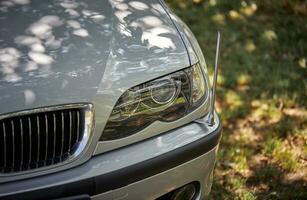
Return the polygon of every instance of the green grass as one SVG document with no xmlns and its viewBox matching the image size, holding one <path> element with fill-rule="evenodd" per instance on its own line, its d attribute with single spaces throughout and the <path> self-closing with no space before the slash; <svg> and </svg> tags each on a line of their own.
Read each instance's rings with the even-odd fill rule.
<svg viewBox="0 0 307 200">
<path fill-rule="evenodd" d="M 255 1 L 247 0 L 243 1 L 215 0 L 166 0 L 174 12 L 178 15 L 187 23 L 196 36 L 202 48 L 208 63 L 210 75 L 212 71 L 216 41 L 216 30 L 222 30 L 222 49 L 217 96 L 217 108 L 222 118 L 224 131 L 217 162 L 211 196 L 212 199 L 307 199 L 307 73 L 307 2 L 302 0 L 289 0 Z"/>
</svg>

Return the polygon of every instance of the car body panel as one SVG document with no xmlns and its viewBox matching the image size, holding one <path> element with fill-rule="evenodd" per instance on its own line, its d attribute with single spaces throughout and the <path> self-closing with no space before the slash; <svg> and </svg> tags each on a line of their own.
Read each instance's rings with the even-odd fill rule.
<svg viewBox="0 0 307 200">
<path fill-rule="evenodd" d="M 198 46 L 199 46 L 196 39 L 194 35 L 186 24 L 169 8 L 164 1 L 165 0 L 158 0 L 162 3 L 161 4 L 169 15 L 170 17 L 173 21 L 177 29 L 181 36 L 182 40 L 183 40 L 188 53 L 191 65 L 192 65 L 198 62 L 199 60 L 198 56 L 197 55 L 193 46 L 195 43 L 193 42 L 196 42 Z"/>
<path fill-rule="evenodd" d="M 196 182 L 200 184 L 200 190 L 197 194 L 195 200 L 200 200 L 207 199 L 211 190 L 215 161 L 217 153 L 218 147 L 217 147 L 203 155 L 181 165 L 179 165 L 171 169 L 142 180 L 118 189 L 108 192 L 102 194 L 96 195 L 91 198 L 93 200 L 110 200 L 115 199 L 128 200 L 143 199 L 152 200 L 157 198 L 172 191 L 176 188 L 179 188 L 189 183 Z"/>
<path fill-rule="evenodd" d="M 62 1 L 56 0 L 48 3 L 38 0 L 26 0 L 22 1 L 9 1 L 0 3 L 0 115 L 19 111 L 58 105 L 81 103 L 94 103 L 96 122 L 94 132 L 88 147 L 80 158 L 72 163 L 46 170 L 42 169 L 34 173 L 28 172 L 22 175 L 1 178 L 1 183 L 50 173 L 73 167 L 83 163 L 91 157 L 108 118 L 117 100 L 125 90 L 131 87 L 189 66 L 190 62 L 185 46 L 172 21 L 158 0 L 127 1 L 123 2 L 115 0 L 82 0 Z M 114 147 L 130 144 L 125 142 Z"/>
<path fill-rule="evenodd" d="M 219 120 L 212 128 L 192 121 L 205 115 L 209 105 L 209 98 L 198 108 L 188 115 L 172 123 L 155 122 L 134 135 L 122 139 L 109 142 L 98 142 L 111 112 L 118 99 L 129 88 L 185 68 L 200 61 L 206 63 L 197 56 L 201 51 L 195 38 L 188 28 L 159 0 L 56 0 L 48 2 L 37 0 L 9 0 L 0 3 L 0 115 L 19 111 L 58 105 L 62 105 L 78 103 L 90 103 L 94 105 L 95 111 L 95 127 L 87 149 L 76 161 L 47 170 L 43 169 L 34 173 L 30 171 L 22 175 L 0 176 L 0 197 L 26 192 L 43 190 L 64 184 L 73 184 L 84 179 L 89 179 L 96 184 L 97 176 L 123 169 L 146 160 L 150 160 L 176 150 L 207 136 L 219 126 Z M 147 190 L 144 195 L 159 195 L 174 187 L 184 184 L 184 180 L 192 180 L 192 176 L 188 177 L 182 173 L 186 170 L 204 180 L 199 180 L 206 194 L 209 192 L 213 167 L 217 150 L 212 150 L 199 161 L 192 161 L 185 165 L 176 167 L 169 172 L 161 173 L 163 177 L 172 176 L 168 183 L 164 182 L 166 188 L 158 193 L 159 187 L 155 190 Z M 136 195 L 138 184 L 133 184 L 123 188 L 105 193 L 113 198 L 131 190 L 131 196 Z M 146 179 L 144 183 L 151 184 L 152 179 L 155 183 L 159 175 Z M 206 171 L 191 172 L 192 168 Z M 178 182 L 173 185 L 169 182 Z"/>
<path fill-rule="evenodd" d="M 115 0 L 109 1 L 105 0 L 81 1 L 52 1 L 48 3 L 38 0 L 28 0 L 22 5 L 9 1 L 13 5 L 0 4 L 0 114 L 34 108 L 71 103 L 88 102 L 93 102 L 97 94 L 105 96 L 108 101 L 102 104 L 112 107 L 123 92 L 130 87 L 188 66 L 190 62 L 185 48 L 171 20 L 157 0 L 143 1 L 126 1 L 121 3 Z M 103 107 L 105 113 L 110 113 L 110 108 Z"/>
</svg>

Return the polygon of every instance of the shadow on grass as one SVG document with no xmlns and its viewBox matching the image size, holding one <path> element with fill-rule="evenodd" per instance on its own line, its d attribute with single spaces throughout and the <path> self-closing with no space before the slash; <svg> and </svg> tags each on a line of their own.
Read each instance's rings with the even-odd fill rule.
<svg viewBox="0 0 307 200">
<path fill-rule="evenodd" d="M 252 170 L 255 174 L 247 179 L 246 184 L 249 188 L 259 188 L 255 193 L 259 199 L 286 199 L 284 200 L 293 199 L 303 199 L 307 197 L 307 186 L 305 180 L 301 177 L 291 177 L 286 175 L 288 174 L 277 165 L 269 163 L 253 166 Z"/>
</svg>

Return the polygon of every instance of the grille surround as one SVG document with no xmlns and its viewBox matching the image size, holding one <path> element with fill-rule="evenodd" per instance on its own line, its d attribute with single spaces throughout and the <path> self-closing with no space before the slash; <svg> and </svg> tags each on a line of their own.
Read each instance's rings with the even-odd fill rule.
<svg viewBox="0 0 307 200">
<path fill-rule="evenodd" d="M 88 146 L 90 145 L 89 142 L 92 136 L 93 129 L 94 123 L 94 110 L 92 104 L 85 103 L 75 104 L 53 106 L 28 110 L 27 110 L 0 115 L 0 128 L 2 129 L 4 123 L 5 125 L 6 129 L 8 125 L 7 121 L 14 121 L 11 130 L 11 138 L 14 138 L 14 126 L 18 120 L 25 122 L 23 118 L 31 116 L 34 117 L 41 116 L 37 118 L 44 118 L 47 114 L 54 113 L 61 113 L 62 118 L 61 124 L 64 124 L 64 129 L 67 125 L 67 115 L 69 115 L 69 120 L 74 119 L 70 116 L 72 112 L 79 113 L 79 122 L 80 127 L 79 131 L 80 137 L 78 142 L 74 143 L 78 146 L 74 146 L 74 150 L 69 148 L 73 146 L 68 146 L 68 149 L 71 154 L 65 155 L 66 157 L 60 157 L 60 161 L 49 164 L 44 164 L 43 166 L 39 166 L 42 155 L 35 158 L 39 161 L 38 167 L 27 168 L 28 169 L 5 172 L 5 168 L 1 165 L 0 166 L 0 177 L 7 177 L 25 174 L 30 174 L 51 169 L 65 165 L 72 162 L 80 157 L 85 153 Z M 46 138 L 45 148 L 47 143 L 48 125 L 47 121 L 45 127 L 46 131 L 41 133 Z M 5 155 L 5 148 L 0 146 L 0 156 Z M 37 122 L 36 128 L 39 130 L 36 133 L 38 137 L 40 128 L 40 124 L 42 123 Z M 67 128 L 62 130 L 63 137 L 67 137 Z M 23 123 L 20 122 L 20 124 L 17 129 L 22 132 L 23 127 Z M 23 137 L 22 133 L 15 133 L 16 135 L 20 134 L 19 140 Z M 1 135 L 0 133 L 1 140 L 4 138 L 3 129 Z M 9 145 L 3 139 L 3 142 L 0 141 L 1 144 Z M 70 132 L 68 137 L 70 138 L 72 129 L 73 128 L 69 127 Z M 23 157 L 24 153 L 19 154 L 19 163 L 20 161 L 20 157 Z M 19 150 L 25 145 L 19 141 L 19 145 L 22 144 Z M 78 121 L 76 118 L 77 114 L 75 114 L 74 117 L 75 122 Z M 36 141 L 36 146 L 42 139 Z M 64 145 L 63 143 L 61 147 L 61 156 L 62 156 L 62 148 Z M 12 140 L 11 145 L 14 145 L 14 140 Z M 16 152 L 11 154 L 16 157 Z M 66 112 L 65 118 L 63 117 L 65 112 Z M 71 126 L 72 122 L 70 121 L 69 125 Z M 4 158 L 0 158 L 3 161 L 4 163 Z M 47 156 L 47 148 L 45 152 Z M 63 120 L 66 120 L 66 125 Z M 17 158 L 10 158 L 11 160 Z M 16 151 L 15 146 L 13 149 Z M 25 141 L 22 138 L 21 141 Z M 46 118 L 46 120 L 51 120 Z M 30 141 L 32 139 L 27 139 Z M 31 143 L 27 146 L 31 145 Z"/>
</svg>

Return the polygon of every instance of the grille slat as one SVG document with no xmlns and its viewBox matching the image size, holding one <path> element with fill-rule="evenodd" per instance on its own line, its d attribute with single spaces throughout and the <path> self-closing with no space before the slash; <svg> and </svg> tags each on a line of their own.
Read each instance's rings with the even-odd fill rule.
<svg viewBox="0 0 307 200">
<path fill-rule="evenodd" d="M 77 112 L 77 133 L 76 142 L 79 142 L 79 136 L 80 132 L 79 134 L 80 127 L 79 129 L 80 125 L 79 123 L 80 121 L 80 114 L 78 110 Z"/>
<path fill-rule="evenodd" d="M 11 120 L 11 129 L 12 137 L 11 135 L 12 141 L 12 168 L 14 168 L 15 162 L 15 133 L 14 126 L 14 122 L 15 121 Z"/>
<path fill-rule="evenodd" d="M 20 161 L 20 167 L 19 165 L 20 169 L 22 169 L 23 161 L 24 157 L 23 159 L 24 152 L 22 151 L 24 151 L 23 144 L 23 123 L 21 117 L 19 121 L 20 123 L 20 131 L 21 141 L 20 156 L 21 156 Z"/>
<path fill-rule="evenodd" d="M 5 168 L 7 164 L 5 163 L 7 163 L 6 152 L 7 151 L 6 148 L 6 131 L 5 124 L 3 121 L 2 125 L 3 129 L 3 135 L 4 141 L 3 139 L 4 142 L 3 143 L 4 151 L 3 149 L 4 153 L 3 158 L 3 164 Z"/>
<path fill-rule="evenodd" d="M 69 150 L 71 149 L 71 145 L 72 133 L 72 115 L 70 111 L 69 114 L 69 146 L 68 144 Z"/>
<path fill-rule="evenodd" d="M 32 157 L 32 128 L 31 119 L 30 117 L 26 118 L 28 119 L 29 133 L 29 157 L 28 164 L 28 168 L 30 168 L 31 161 Z"/>
<path fill-rule="evenodd" d="M 60 157 L 64 156 L 63 155 L 64 141 L 65 137 L 64 136 L 64 127 L 65 129 L 64 120 L 64 115 L 62 111 L 61 114 L 61 127 L 62 127 L 61 131 L 62 129 L 61 134 L 61 139 L 62 137 L 61 142 L 61 146 Z"/>
<path fill-rule="evenodd" d="M 45 115 L 45 135 L 46 133 L 45 138 L 45 144 L 46 148 L 45 151 L 45 155 L 44 160 L 46 161 L 47 160 L 48 152 L 48 119 L 46 113 Z M 46 164 L 45 162 L 44 165 Z"/>
<path fill-rule="evenodd" d="M 59 163 L 66 160 L 75 153 L 79 146 L 81 141 L 84 137 L 85 124 L 85 110 L 80 108 L 71 108 L 62 110 L 48 111 L 36 113 L 32 113 L 0 119 L 0 173 L 11 173 L 34 169 Z"/>
<path fill-rule="evenodd" d="M 40 127 L 39 116 L 36 116 L 36 120 L 37 132 L 37 153 L 36 162 L 38 166 L 40 154 Z"/>
<path fill-rule="evenodd" d="M 54 112 L 53 114 L 53 127 L 54 125 L 53 134 L 54 134 L 53 137 L 54 135 L 53 142 L 53 157 L 55 157 L 56 153 L 56 130 L 57 132 L 56 127 L 56 116 Z"/>
</svg>

